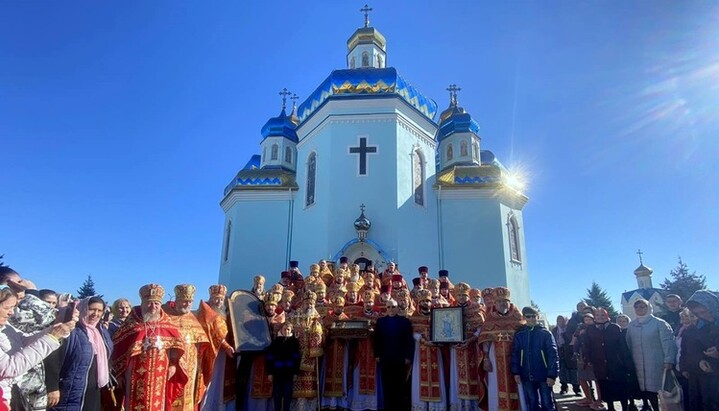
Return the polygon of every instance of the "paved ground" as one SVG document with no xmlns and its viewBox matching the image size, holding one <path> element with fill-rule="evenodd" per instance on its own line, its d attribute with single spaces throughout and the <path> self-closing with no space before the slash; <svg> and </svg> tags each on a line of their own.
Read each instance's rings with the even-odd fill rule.
<svg viewBox="0 0 719 411">
<path fill-rule="evenodd" d="M 559 393 L 560 385 L 556 383 L 555 387 L 555 398 L 557 402 L 558 406 L 558 411 L 586 411 L 591 409 L 588 406 L 584 407 L 575 405 L 576 401 L 577 401 L 583 398 L 582 396 L 576 396 L 571 392 L 567 395 L 560 395 Z M 615 402 L 615 410 L 621 410 L 620 402 Z M 641 409 L 641 401 L 637 401 L 635 404 Z"/>
</svg>

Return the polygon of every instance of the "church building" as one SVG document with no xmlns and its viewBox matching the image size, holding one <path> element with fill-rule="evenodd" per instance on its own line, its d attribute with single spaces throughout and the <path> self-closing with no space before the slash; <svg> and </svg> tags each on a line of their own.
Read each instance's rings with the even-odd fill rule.
<svg viewBox="0 0 719 411">
<path fill-rule="evenodd" d="M 254 275 L 264 274 L 269 284 L 276 282 L 291 260 L 299 261 L 301 270 L 307 275 L 309 265 L 321 259 L 337 262 L 343 255 L 363 268 L 370 260 L 379 272 L 389 263 L 394 261 L 408 282 L 417 275 L 418 266 L 428 266 L 433 278 L 441 268 L 449 271 L 452 282 L 467 281 L 474 287 L 506 286 L 512 291 L 512 300 L 521 307 L 530 303 L 527 259 L 522 211 L 528 200 L 510 173 L 484 144 L 491 147 L 493 139 L 482 140 L 478 123 L 458 102 L 458 86 L 450 85 L 448 107 L 438 114 L 438 104 L 405 79 L 396 68 L 387 66 L 386 38 L 370 24 L 365 11 L 365 24 L 351 35 L 347 43 L 346 68 L 332 71 L 298 107 L 294 102 L 288 115 L 285 103 L 289 92 L 282 91 L 283 103 L 279 115 L 268 120 L 262 128 L 259 154 L 253 155 L 225 188 L 221 204 L 225 217 L 219 281 L 231 289 L 248 288 Z"/>
</svg>

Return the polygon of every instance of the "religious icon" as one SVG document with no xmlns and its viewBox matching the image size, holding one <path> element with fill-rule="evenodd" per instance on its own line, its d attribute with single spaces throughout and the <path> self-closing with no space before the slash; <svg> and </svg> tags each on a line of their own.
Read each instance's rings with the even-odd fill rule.
<svg viewBox="0 0 719 411">
<path fill-rule="evenodd" d="M 262 303 L 251 291 L 237 290 L 232 293 L 228 300 L 232 328 L 235 341 L 235 349 L 237 352 L 250 351 L 262 351 L 270 345 L 272 339 L 267 318 L 264 314 L 264 309 Z"/>
<path fill-rule="evenodd" d="M 436 308 L 432 309 L 431 334 L 431 340 L 435 343 L 461 343 L 464 339 L 464 328 L 462 307 L 448 307 L 444 308 Z"/>
</svg>

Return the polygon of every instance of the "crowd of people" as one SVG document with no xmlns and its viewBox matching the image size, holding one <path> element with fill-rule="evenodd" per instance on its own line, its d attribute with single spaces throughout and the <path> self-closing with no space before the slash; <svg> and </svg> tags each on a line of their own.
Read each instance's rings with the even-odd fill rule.
<svg viewBox="0 0 719 411">
<path fill-rule="evenodd" d="M 557 317 L 557 325 L 552 331 L 556 340 L 560 359 L 560 395 L 569 395 L 571 390 L 578 396 L 584 397 L 575 403 L 596 410 L 615 410 L 615 403 L 619 402 L 622 410 L 637 410 L 636 403 L 641 401 L 641 410 L 660 410 L 660 401 L 665 400 L 672 408 L 686 411 L 719 410 L 719 354 L 716 347 L 719 343 L 719 297 L 711 291 L 698 290 L 684 303 L 676 293 L 665 296 L 665 310 L 656 317 L 653 313 L 653 308 L 649 301 L 642 299 L 636 300 L 633 305 L 635 319 L 620 313 L 612 322 L 605 308 L 588 306 L 585 302 L 578 303 L 576 312 L 568 319 L 562 316 Z M 664 392 L 668 398 L 660 398 L 659 392 Z"/>
<path fill-rule="evenodd" d="M 362 268 L 342 257 L 336 267 L 322 260 L 311 265 L 305 277 L 295 260 L 269 288 L 261 275 L 254 276 L 251 292 L 261 304 L 258 313 L 229 313 L 226 286 L 212 285 L 194 312 L 197 289 L 188 283 L 174 286 L 174 300 L 166 301 L 164 287 L 150 283 L 139 288 L 140 304 L 134 307 L 128 299 L 117 299 L 110 308 L 101 298 L 91 297 L 75 301 L 67 295 L 41 289 L 9 267 L 0 267 L 0 307 L 0 410 L 212 410 L 311 410 L 315 409 L 444 411 L 505 410 L 555 410 L 554 384 L 559 381 L 559 396 L 576 396 L 576 404 L 594 409 L 631 409 L 636 400 L 643 401 L 643 409 L 659 410 L 660 392 L 669 378 L 676 378 L 684 394 L 680 401 L 684 410 L 719 410 L 719 297 L 710 291 L 697 291 L 685 304 L 675 295 L 666 296 L 667 312 L 660 318 L 652 314 L 652 305 L 644 299 L 634 302 L 635 320 L 621 314 L 612 321 L 605 309 L 580 302 L 570 319 L 560 316 L 551 331 L 543 326 L 536 307 L 516 308 L 506 287 L 472 288 L 467 282 L 453 284 L 446 269 L 431 279 L 428 267 L 419 267 L 410 285 L 393 262 L 377 273 L 371 263 Z M 237 349 L 241 335 L 234 336 L 232 321 L 250 321 L 257 316 L 265 317 L 269 338 L 263 351 L 243 352 Z"/>
</svg>

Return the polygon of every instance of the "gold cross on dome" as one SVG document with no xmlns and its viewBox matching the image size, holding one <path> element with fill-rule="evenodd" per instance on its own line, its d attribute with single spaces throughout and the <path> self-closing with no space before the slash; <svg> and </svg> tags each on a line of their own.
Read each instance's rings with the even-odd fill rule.
<svg viewBox="0 0 719 411">
<path fill-rule="evenodd" d="M 364 21 L 364 26 L 365 28 L 369 27 L 369 12 L 373 11 L 372 7 L 371 9 L 366 3 L 364 6 L 360 11 L 364 13 L 365 23 Z"/>
</svg>

